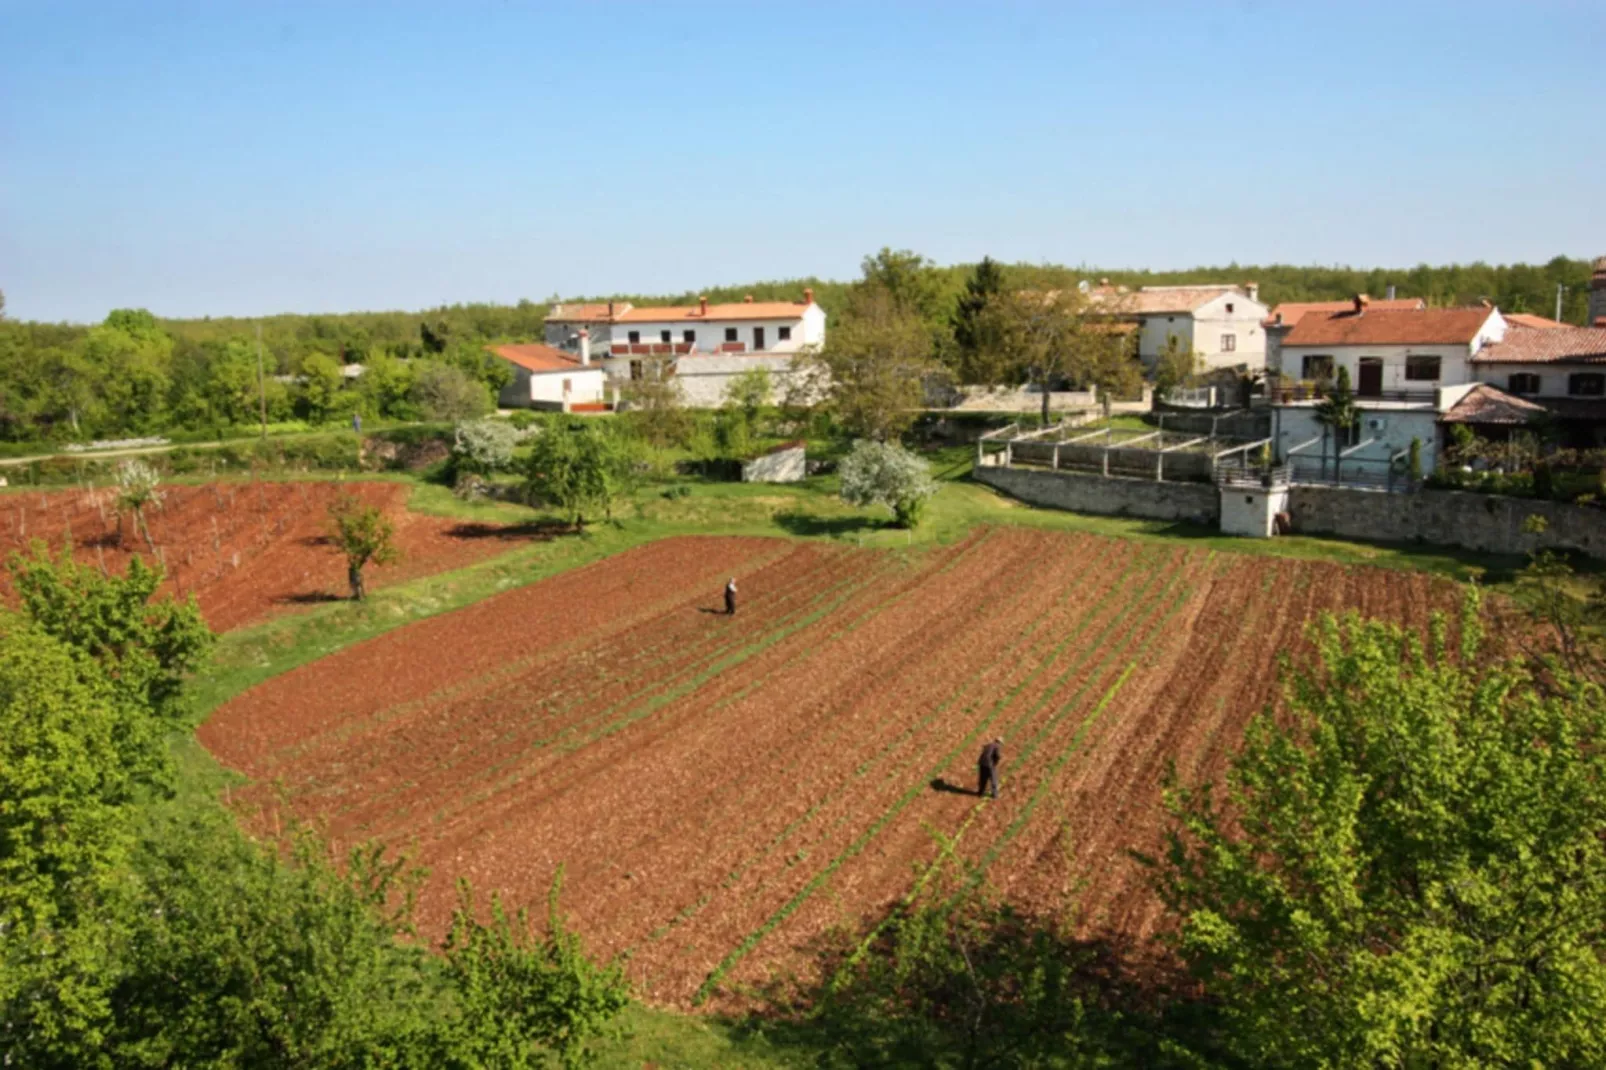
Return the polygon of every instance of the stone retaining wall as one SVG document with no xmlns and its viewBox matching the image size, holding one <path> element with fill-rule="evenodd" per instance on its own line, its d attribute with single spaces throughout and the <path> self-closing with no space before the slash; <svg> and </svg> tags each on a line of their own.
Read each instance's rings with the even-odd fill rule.
<svg viewBox="0 0 1606 1070">
<path fill-rule="evenodd" d="M 1219 496 L 1213 484 L 1179 483 L 1095 475 L 1086 473 L 987 466 L 975 469 L 973 478 L 1030 504 L 1087 513 L 1164 520 L 1182 520 L 1215 525 L 1219 516 Z"/>
<path fill-rule="evenodd" d="M 1363 540 L 1431 543 L 1501 554 L 1523 554 L 1541 548 L 1573 548 L 1598 558 L 1606 558 L 1606 511 L 1582 506 L 1456 491 L 1422 490 L 1410 495 L 1351 488 L 1296 485 L 1289 492 L 1289 510 L 1294 533 L 1327 534 Z M 1525 534 L 1521 528 L 1530 514 L 1545 517 L 1548 529 L 1541 535 Z"/>
</svg>

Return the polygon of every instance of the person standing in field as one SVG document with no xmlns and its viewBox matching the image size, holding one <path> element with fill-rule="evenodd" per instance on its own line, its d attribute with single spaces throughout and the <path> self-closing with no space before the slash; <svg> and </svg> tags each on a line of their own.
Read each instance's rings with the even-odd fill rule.
<svg viewBox="0 0 1606 1070">
<path fill-rule="evenodd" d="M 978 776 L 979 784 L 977 792 L 978 796 L 989 794 L 991 798 L 997 799 L 999 784 L 998 767 L 1002 760 L 1001 746 L 1002 738 L 995 738 L 984 746 L 978 760 Z"/>
<path fill-rule="evenodd" d="M 725 614 L 732 617 L 736 611 L 736 602 L 737 586 L 735 577 L 731 577 L 724 590 L 724 594 Z"/>
</svg>

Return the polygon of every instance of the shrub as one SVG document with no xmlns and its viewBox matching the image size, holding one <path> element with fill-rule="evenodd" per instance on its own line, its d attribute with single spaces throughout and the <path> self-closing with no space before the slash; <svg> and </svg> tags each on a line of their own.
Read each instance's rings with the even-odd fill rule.
<svg viewBox="0 0 1606 1070">
<path fill-rule="evenodd" d="M 858 506 L 880 505 L 892 510 L 896 525 L 909 528 L 916 526 L 922 517 L 926 502 L 936 493 L 938 486 L 929 473 L 929 464 L 897 444 L 858 440 L 840 466 L 842 500 Z"/>
<path fill-rule="evenodd" d="M 456 472 L 482 475 L 506 469 L 511 466 L 514 449 L 518 439 L 518 431 L 508 422 L 492 419 L 483 419 L 458 424 L 454 433 L 452 455 Z"/>
</svg>

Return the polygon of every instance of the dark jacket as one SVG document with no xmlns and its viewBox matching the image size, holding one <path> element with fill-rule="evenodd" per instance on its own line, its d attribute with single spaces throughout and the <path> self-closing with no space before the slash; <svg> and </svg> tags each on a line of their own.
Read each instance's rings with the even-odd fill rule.
<svg viewBox="0 0 1606 1070">
<path fill-rule="evenodd" d="M 1001 748 L 999 744 L 991 742 L 984 746 L 978 760 L 978 768 L 989 771 L 996 769 L 1001 762 L 1002 758 Z"/>
</svg>

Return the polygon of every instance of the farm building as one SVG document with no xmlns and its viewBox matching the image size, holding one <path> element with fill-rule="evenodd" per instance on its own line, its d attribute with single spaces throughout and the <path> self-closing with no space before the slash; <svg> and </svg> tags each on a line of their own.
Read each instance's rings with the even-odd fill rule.
<svg viewBox="0 0 1606 1070">
<path fill-rule="evenodd" d="M 583 341 L 579 351 L 573 353 L 543 344 L 504 345 L 487 347 L 488 351 L 512 366 L 515 378 L 498 394 L 499 407 L 544 409 L 568 412 L 577 407 L 588 408 L 607 404 L 608 389 L 606 375 L 602 368 L 590 359 L 589 347 Z"/>
<path fill-rule="evenodd" d="M 1258 370 L 1266 364 L 1266 337 L 1262 322 L 1270 311 L 1258 299 L 1258 287 L 1255 283 L 1143 287 L 1135 291 L 1110 286 L 1106 280 L 1088 292 L 1096 307 L 1138 325 L 1137 355 L 1147 365 L 1152 366 L 1173 335 L 1184 349 L 1190 349 L 1199 356 L 1205 371 L 1232 369 Z"/>
<path fill-rule="evenodd" d="M 769 370 L 777 393 L 784 392 L 794 372 L 794 355 L 824 345 L 826 313 L 815 303 L 812 289 L 805 289 L 802 302 L 747 300 L 713 305 L 703 298 L 694 306 L 637 307 L 625 302 L 555 305 L 546 322 L 545 335 L 549 347 L 576 354 L 584 337 L 610 379 L 619 384 L 668 373 L 681 383 L 684 403 L 697 408 L 721 405 L 727 387 L 735 377 L 758 366 Z"/>
</svg>

